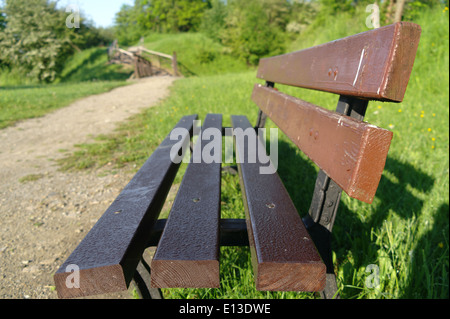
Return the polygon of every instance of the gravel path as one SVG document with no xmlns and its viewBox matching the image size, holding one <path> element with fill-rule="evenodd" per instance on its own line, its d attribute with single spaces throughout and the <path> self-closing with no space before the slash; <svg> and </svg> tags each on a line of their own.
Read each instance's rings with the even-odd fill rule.
<svg viewBox="0 0 450 319">
<path fill-rule="evenodd" d="M 97 135 L 111 132 L 117 124 L 143 108 L 152 106 L 159 100 L 167 96 L 173 77 L 165 76 L 143 79 L 125 87 L 117 88 L 107 93 L 87 97 L 43 117 L 24 121 L 0 131 L 0 299 L 43 298 L 58 298 L 54 289 L 53 274 L 91 228 L 131 178 L 129 173 L 120 172 L 116 175 L 106 174 L 102 177 L 101 171 L 68 173 L 58 171 L 55 160 L 64 156 L 63 150 L 73 151 L 75 144 L 88 142 Z M 130 298 L 129 291 L 122 294 L 100 296 L 100 298 Z"/>
</svg>

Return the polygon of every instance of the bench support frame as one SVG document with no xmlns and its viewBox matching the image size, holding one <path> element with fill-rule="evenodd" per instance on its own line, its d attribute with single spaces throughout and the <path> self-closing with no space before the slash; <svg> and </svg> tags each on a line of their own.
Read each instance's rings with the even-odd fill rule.
<svg viewBox="0 0 450 319">
<path fill-rule="evenodd" d="M 220 219 L 220 246 L 249 246 L 247 228 L 245 219 Z M 150 286 L 151 270 L 150 265 L 142 258 L 137 268 L 133 278 L 134 285 L 140 298 L 145 299 L 163 299 L 162 291 L 158 288 L 153 288 Z M 150 232 L 149 239 L 146 247 L 156 247 L 163 232 L 167 221 L 167 219 L 158 219 Z"/>
<path fill-rule="evenodd" d="M 324 171 L 320 170 L 317 177 L 312 200 L 308 215 L 302 219 L 311 236 L 327 268 L 327 281 L 325 290 L 321 294 L 321 298 L 326 299 L 339 298 L 333 264 L 332 258 L 331 235 L 339 206 L 342 190 Z M 349 97 L 340 95 L 336 111 L 337 112 L 362 121 L 364 117 L 368 105 L 368 101 L 353 97 Z"/>
<path fill-rule="evenodd" d="M 325 289 L 320 296 L 324 299 L 340 298 L 339 297 L 332 258 L 331 235 L 341 198 L 342 190 L 323 170 L 320 170 L 317 177 L 311 205 L 308 214 L 302 219 L 315 244 L 327 268 L 327 281 Z M 367 100 L 341 95 L 336 108 L 336 112 L 363 121 L 369 101 Z M 259 110 L 256 127 L 263 128 L 266 121 L 267 115 Z M 266 81 L 265 86 L 273 88 L 275 83 Z"/>
</svg>

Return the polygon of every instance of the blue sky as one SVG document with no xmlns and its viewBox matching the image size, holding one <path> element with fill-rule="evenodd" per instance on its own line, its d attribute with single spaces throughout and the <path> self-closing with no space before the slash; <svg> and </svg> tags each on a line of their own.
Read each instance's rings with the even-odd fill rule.
<svg viewBox="0 0 450 319">
<path fill-rule="evenodd" d="M 63 8 L 69 5 L 77 5 L 82 13 L 87 17 L 94 21 L 95 25 L 98 27 L 107 27 L 113 24 L 115 15 L 120 9 L 123 4 L 133 5 L 135 0 L 60 0 L 57 7 Z"/>
</svg>

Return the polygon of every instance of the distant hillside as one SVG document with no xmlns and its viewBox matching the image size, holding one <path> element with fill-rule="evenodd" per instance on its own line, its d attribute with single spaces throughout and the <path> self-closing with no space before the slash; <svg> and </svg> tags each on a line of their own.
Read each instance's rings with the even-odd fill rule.
<svg viewBox="0 0 450 319">
<path fill-rule="evenodd" d="M 134 70 L 118 65 L 107 65 L 108 60 L 107 49 L 108 48 L 101 47 L 97 48 L 92 48 L 76 53 L 70 58 L 67 61 L 57 81 L 58 82 L 73 82 L 96 81 L 125 80 L 129 78 L 133 71 Z"/>
<path fill-rule="evenodd" d="M 171 55 L 175 50 L 180 66 L 180 70 L 185 76 L 194 75 L 210 75 L 222 73 L 233 73 L 248 70 L 248 66 L 245 63 L 230 55 L 228 49 L 200 33 L 181 33 L 177 34 L 150 34 L 144 38 L 144 46 L 149 49 Z"/>
</svg>

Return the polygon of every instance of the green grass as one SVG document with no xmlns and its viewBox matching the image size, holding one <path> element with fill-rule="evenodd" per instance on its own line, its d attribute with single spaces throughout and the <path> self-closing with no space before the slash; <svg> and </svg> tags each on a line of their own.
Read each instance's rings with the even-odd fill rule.
<svg viewBox="0 0 450 319">
<path fill-rule="evenodd" d="M 24 76 L 24 75 L 21 71 L 17 69 L 9 70 L 9 69 L 5 67 L 0 65 L 0 88 L 3 86 L 7 86 L 28 85 L 33 85 L 37 84 L 36 81 L 31 79 L 31 78 Z"/>
<path fill-rule="evenodd" d="M 87 96 L 106 92 L 116 87 L 126 85 L 125 80 L 133 73 L 119 65 L 107 65 L 107 53 L 105 48 L 92 48 L 77 53 L 68 60 L 60 76 L 54 84 L 41 84 L 35 83 L 24 77 L 16 70 L 0 70 L 0 129 L 12 125 L 18 121 L 42 116 L 56 109 L 63 107 L 80 98 Z"/>
<path fill-rule="evenodd" d="M 393 131 L 394 136 L 384 172 L 374 201 L 371 205 L 360 202 L 343 194 L 333 233 L 333 256 L 341 298 L 449 298 L 449 269 L 449 157 L 448 32 L 448 13 L 437 10 L 433 12 L 424 11 L 418 21 L 423 31 L 416 60 L 404 101 L 400 104 L 370 102 L 365 121 Z M 224 126 L 230 126 L 230 114 L 245 114 L 253 124 L 256 120 L 257 108 L 250 100 L 253 84 L 257 82 L 254 71 L 185 78 L 176 81 L 168 98 L 155 107 L 146 110 L 125 123 L 112 136 L 102 136 L 96 144 L 79 145 L 79 150 L 61 162 L 66 169 L 96 167 L 111 163 L 113 167 L 128 165 L 140 167 L 146 159 L 165 137 L 181 116 L 196 113 L 202 120 L 207 113 L 224 113 Z M 314 293 L 273 293 L 259 292 L 254 289 L 253 273 L 247 248 L 221 247 L 221 289 L 165 289 L 165 298 L 316 298 Z M 301 216 L 308 211 L 317 169 L 280 131 L 279 150 L 280 155 L 278 171 Z M 224 175 L 222 181 L 222 218 L 242 218 L 244 209 L 237 176 Z M 277 86 L 281 90 L 333 110 L 337 102 L 337 96 L 329 94 Z M 371 278 L 370 265 L 376 265 L 379 270 L 379 286 L 372 288 L 365 284 Z M 342 34 L 343 23 L 336 21 L 336 34 Z M 313 40 L 321 43 L 328 41 L 328 31 L 324 31 L 324 37 Z M 180 183 L 184 164 L 176 178 L 176 183 Z M 266 127 L 275 127 L 269 120 Z"/>
<path fill-rule="evenodd" d="M 7 127 L 21 120 L 38 117 L 42 116 L 54 110 L 68 105 L 72 102 L 80 98 L 94 94 L 106 92 L 116 87 L 127 84 L 122 81 L 87 82 L 75 83 L 53 84 L 29 85 L 8 86 L 0 87 L 0 129 Z"/>
<path fill-rule="evenodd" d="M 0 129 L 12 125 L 18 121 L 41 116 L 58 108 L 66 106 L 77 99 L 94 94 L 102 93 L 118 86 L 126 85 L 126 81 L 134 70 L 120 65 L 108 65 L 107 48 L 91 48 L 75 54 L 69 58 L 54 84 L 38 84 L 28 79 L 14 70 L 0 69 Z M 245 63 L 237 60 L 229 55 L 224 47 L 212 41 L 203 35 L 197 33 L 158 35 L 153 34 L 148 37 L 144 45 L 150 49 L 170 54 L 177 50 L 180 71 L 187 76 L 234 72 L 248 69 Z M 80 167 L 87 167 L 91 165 L 87 159 L 85 164 L 79 164 Z"/>
<path fill-rule="evenodd" d="M 42 174 L 32 174 L 25 176 L 19 179 L 19 182 L 24 183 L 28 182 L 32 182 L 40 179 L 45 176 Z"/>
<path fill-rule="evenodd" d="M 239 60 L 229 54 L 229 50 L 218 43 L 213 41 L 201 33 L 184 33 L 179 34 L 150 34 L 145 37 L 144 46 L 148 49 L 172 55 L 174 51 L 177 53 L 177 58 L 179 65 L 180 72 L 185 76 L 197 75 L 198 76 L 231 73 L 247 70 L 248 68 L 245 62 Z"/>
<path fill-rule="evenodd" d="M 103 81 L 123 81 L 128 79 L 135 69 L 126 66 L 114 64 L 110 65 L 106 63 L 108 62 L 107 48 L 99 47 L 94 47 L 74 54 L 66 63 L 58 78 L 58 82 L 68 82 Z"/>
</svg>

